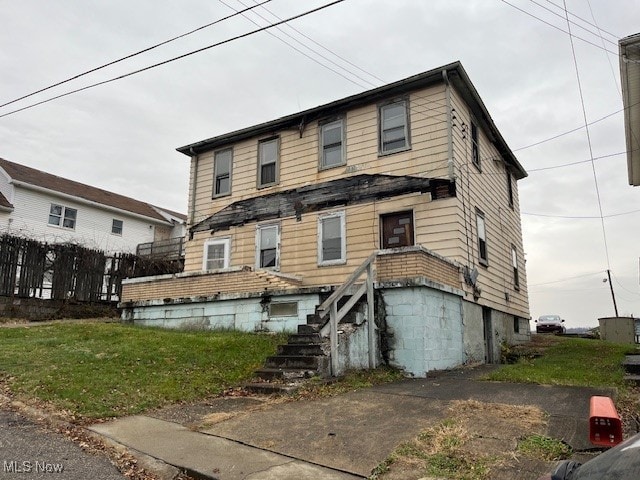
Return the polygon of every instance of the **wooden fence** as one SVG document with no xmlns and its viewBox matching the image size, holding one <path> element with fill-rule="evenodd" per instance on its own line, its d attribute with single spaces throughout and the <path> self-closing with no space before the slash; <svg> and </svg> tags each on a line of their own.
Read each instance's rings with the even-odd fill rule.
<svg viewBox="0 0 640 480">
<path fill-rule="evenodd" d="M 127 278 L 178 272 L 183 269 L 180 261 L 165 261 L 142 258 L 132 254 L 122 253 L 108 256 L 104 252 L 89 249 L 73 244 L 58 244 L 50 245 L 33 240 L 4 234 L 0 238 L 0 295 L 25 298 L 38 298 L 60 300 L 72 299 L 84 302 L 112 302 L 120 300 L 122 285 L 122 279 Z"/>
</svg>

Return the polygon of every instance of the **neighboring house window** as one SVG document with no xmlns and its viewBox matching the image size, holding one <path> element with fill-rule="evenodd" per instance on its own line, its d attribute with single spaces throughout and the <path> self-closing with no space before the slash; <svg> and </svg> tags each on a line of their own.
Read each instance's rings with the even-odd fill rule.
<svg viewBox="0 0 640 480">
<path fill-rule="evenodd" d="M 409 133 L 409 122 L 407 108 L 407 100 L 402 100 L 392 103 L 383 105 L 379 107 L 379 150 L 381 154 L 393 153 L 397 151 L 407 150 L 410 146 Z"/>
<path fill-rule="evenodd" d="M 509 205 L 512 209 L 514 206 L 514 198 L 513 187 L 512 174 L 511 174 L 508 169 L 506 173 L 507 177 L 507 181 L 508 195 Z"/>
<path fill-rule="evenodd" d="M 203 267 L 204 270 L 209 270 L 229 268 L 230 262 L 230 239 L 227 238 L 223 239 L 217 239 L 209 240 L 204 244 Z"/>
<path fill-rule="evenodd" d="M 277 269 L 279 266 L 279 225 L 264 225 L 257 227 L 256 255 L 257 261 L 257 268 L 264 268 Z"/>
<path fill-rule="evenodd" d="M 279 144 L 279 138 L 271 138 L 273 139 L 264 140 L 259 142 L 258 151 L 258 188 L 264 187 L 277 184 L 278 180 L 278 166 Z"/>
<path fill-rule="evenodd" d="M 231 192 L 231 179 L 232 159 L 233 153 L 232 149 L 226 149 L 215 152 L 214 157 L 214 184 L 213 197 L 229 195 Z"/>
<path fill-rule="evenodd" d="M 517 250 L 516 248 L 513 244 L 511 247 L 512 260 L 513 274 L 514 288 L 519 291 L 519 274 L 518 267 Z"/>
<path fill-rule="evenodd" d="M 77 209 L 75 209 L 56 204 L 51 204 L 50 209 L 49 219 L 48 221 L 49 225 L 60 226 L 64 228 L 71 229 L 75 229 L 76 223 L 77 213 Z"/>
<path fill-rule="evenodd" d="M 113 219 L 112 224 L 112 231 L 111 229 L 112 234 L 118 235 L 122 235 L 123 231 L 123 220 Z"/>
<path fill-rule="evenodd" d="M 479 260 L 480 264 L 484 265 L 488 265 L 488 259 L 487 244 L 486 231 L 485 216 L 479 209 L 476 213 L 477 225 L 478 247 L 479 256 Z"/>
<path fill-rule="evenodd" d="M 324 169 L 346 164 L 344 146 L 344 119 L 340 119 L 320 125 L 320 168 Z"/>
<path fill-rule="evenodd" d="M 478 129 L 476 123 L 471 123 L 471 131 L 472 153 L 472 162 L 479 170 L 481 166 L 480 161 L 479 143 L 478 136 Z"/>
<path fill-rule="evenodd" d="M 318 263 L 321 265 L 327 265 L 343 263 L 346 261 L 345 215 L 343 211 L 326 215 L 319 217 L 318 228 Z"/>
</svg>

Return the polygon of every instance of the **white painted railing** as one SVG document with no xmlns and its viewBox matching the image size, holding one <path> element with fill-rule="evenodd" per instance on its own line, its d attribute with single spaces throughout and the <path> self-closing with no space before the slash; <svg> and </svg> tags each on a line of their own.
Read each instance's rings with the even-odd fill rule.
<svg viewBox="0 0 640 480">
<path fill-rule="evenodd" d="M 350 311 L 357 303 L 363 295 L 367 295 L 368 354 L 370 368 L 375 368 L 377 355 L 374 298 L 374 272 L 373 265 L 379 252 L 375 250 L 333 294 L 319 306 L 317 312 L 321 319 L 329 317 L 329 325 L 331 356 L 331 368 L 333 377 L 339 372 L 338 343 L 338 324 Z M 357 282 L 364 273 L 366 273 L 365 281 L 358 288 L 355 293 L 350 294 Z M 338 302 L 345 296 L 351 294 L 351 298 L 339 309 Z"/>
</svg>

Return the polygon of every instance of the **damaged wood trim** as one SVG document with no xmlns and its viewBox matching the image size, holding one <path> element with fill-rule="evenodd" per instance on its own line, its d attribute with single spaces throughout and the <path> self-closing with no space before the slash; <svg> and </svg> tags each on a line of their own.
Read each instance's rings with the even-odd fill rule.
<svg viewBox="0 0 640 480">
<path fill-rule="evenodd" d="M 330 209 L 336 207 L 363 203 L 413 193 L 430 193 L 433 200 L 455 196 L 455 182 L 445 179 L 432 179 L 420 177 L 363 174 L 255 197 L 235 202 L 192 227 L 191 233 L 207 231 L 219 231 L 253 222 L 259 222 L 278 218 L 295 217 L 299 222 L 304 214 Z"/>
</svg>

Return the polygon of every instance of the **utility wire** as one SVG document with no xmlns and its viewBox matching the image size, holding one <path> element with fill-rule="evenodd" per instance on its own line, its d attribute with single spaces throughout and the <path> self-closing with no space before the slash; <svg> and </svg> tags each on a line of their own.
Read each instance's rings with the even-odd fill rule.
<svg viewBox="0 0 640 480">
<path fill-rule="evenodd" d="M 360 67 L 346 58 L 340 55 L 334 51 L 320 43 L 300 30 L 289 24 L 285 25 L 290 29 L 296 32 L 300 35 L 347 64 L 353 67 L 363 73 L 373 78 L 382 84 L 387 82 L 374 74 Z M 281 17 L 280 17 L 266 7 L 262 5 L 262 9 L 269 13 L 278 20 L 281 20 Z M 241 4 L 246 6 L 242 1 L 238 0 Z M 258 0 L 253 0 L 255 4 Z M 375 84 L 368 82 L 373 85 Z"/>
<path fill-rule="evenodd" d="M 587 140 L 589 149 L 594 180 L 594 184 L 597 198 L 598 207 L 600 215 L 606 260 L 607 264 L 607 270 L 610 271 L 610 259 L 607 241 L 607 238 L 601 199 L 596 170 L 590 133 L 581 82 L 575 49 L 566 4 L 566 0 L 563 0 L 564 9 L 566 13 L 568 29 L 572 55 L 582 110 Z"/>
<path fill-rule="evenodd" d="M 640 212 L 640 209 L 636 210 L 614 214 L 607 215 L 603 216 L 566 216 L 562 215 L 542 214 L 523 212 L 521 212 L 521 215 L 535 216 L 542 217 L 552 218 L 571 219 L 596 219 L 609 218 L 627 215 L 636 213 Z"/>
<path fill-rule="evenodd" d="M 590 159 L 552 166 L 533 169 L 527 169 L 527 173 L 549 170 L 571 166 L 591 162 L 592 160 L 596 160 L 613 157 L 615 156 L 626 155 L 627 151 L 620 152 L 601 156 Z"/>
<path fill-rule="evenodd" d="M 111 61 L 107 63 L 91 69 L 58 82 L 0 105 L 0 108 L 10 105 L 19 101 L 72 81 L 82 77 L 136 56 L 172 42 L 224 21 L 272 1 L 273 0 L 265 0 L 263 2 L 247 8 L 243 10 L 219 19 L 164 41 L 130 54 L 116 60 Z"/>
<path fill-rule="evenodd" d="M 297 47 L 283 38 L 270 31 L 265 32 L 268 34 L 314 62 L 338 75 L 357 86 L 361 88 L 367 88 L 367 84 L 373 86 L 374 84 L 354 73 L 342 67 L 321 53 L 306 45 L 295 37 L 279 27 L 276 27 L 276 30 L 319 57 L 345 71 L 349 74 L 363 82 L 363 84 L 351 78 L 340 71 L 335 69 Z M 254 20 L 247 15 L 243 14 L 244 18 L 260 28 L 261 24 Z M 227 3 L 223 0 L 218 1 L 235 12 L 239 11 Z M 252 12 L 257 16 L 269 24 L 269 20 L 258 12 Z M 247 6 L 239 0 L 240 5 Z"/>
<path fill-rule="evenodd" d="M 344 0 L 335 0 L 329 3 L 278 22 L 257 29 L 192 51 L 146 67 L 80 88 L 50 98 L 0 115 L 1 118 L 14 114 L 57 99 L 125 78 L 190 56 L 207 50 L 216 47 L 238 40 L 283 24 L 306 16 L 343 2 Z"/>
<path fill-rule="evenodd" d="M 606 272 L 601 270 L 601 271 L 578 275 L 577 276 L 569 277 L 564 278 L 546 282 L 534 284 L 529 284 L 528 287 L 531 287 L 547 285 L 551 284 L 564 282 L 570 280 L 578 279 L 579 278 L 583 278 L 596 275 L 601 275 Z"/>
<path fill-rule="evenodd" d="M 595 20 L 594 18 L 594 23 L 592 23 L 585 19 L 571 12 L 568 12 L 570 15 L 590 25 L 595 26 L 598 30 L 603 32 L 609 35 L 615 39 L 619 39 L 620 35 L 615 34 L 600 28 L 595 24 Z M 548 4 L 549 3 L 562 11 L 563 7 L 550 0 L 546 0 Z M 593 14 L 592 17 L 593 19 Z"/>
<path fill-rule="evenodd" d="M 528 15 L 545 24 L 566 34 L 570 33 L 569 32 L 551 23 L 544 20 L 521 8 L 514 5 L 506 0 L 500 0 L 504 3 Z M 619 56 L 618 52 L 613 52 L 597 44 L 578 36 L 572 35 L 574 37 L 580 40 L 597 48 L 602 49 L 615 56 Z"/>
</svg>

